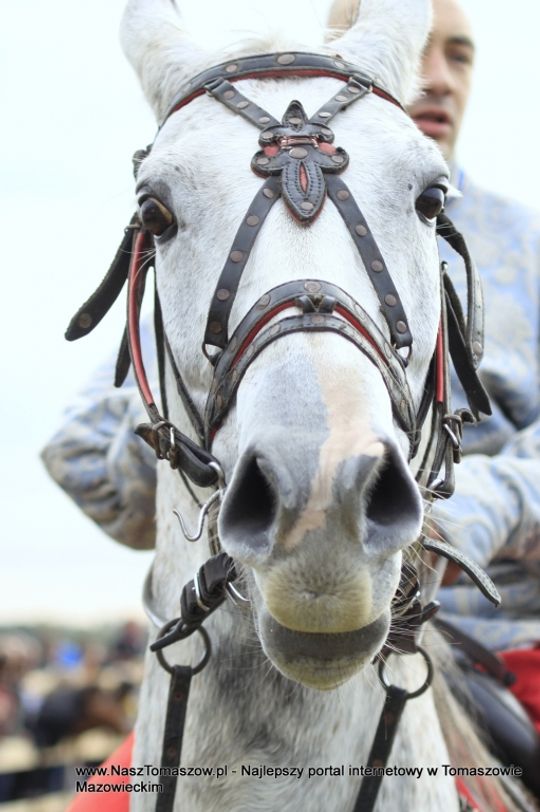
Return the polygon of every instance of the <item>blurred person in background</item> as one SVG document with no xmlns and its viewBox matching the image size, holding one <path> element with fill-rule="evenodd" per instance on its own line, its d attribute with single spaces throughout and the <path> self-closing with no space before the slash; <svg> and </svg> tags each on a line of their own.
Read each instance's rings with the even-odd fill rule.
<svg viewBox="0 0 540 812">
<path fill-rule="evenodd" d="M 519 203 L 477 186 L 456 159 L 456 147 L 471 88 L 477 49 L 470 23 L 458 0 L 433 0 L 433 27 L 423 55 L 421 74 L 423 92 L 408 111 L 420 130 L 438 144 L 451 170 L 452 185 L 444 210 L 464 237 L 483 281 L 485 305 L 485 352 L 479 373 L 490 396 L 493 414 L 476 426 L 464 424 L 463 461 L 455 468 L 456 490 L 450 500 L 434 502 L 427 525 L 434 535 L 439 535 L 487 570 L 502 595 L 502 608 L 493 607 L 453 563 L 448 565 L 439 595 L 443 618 L 488 648 L 501 653 L 509 669 L 518 676 L 512 688 L 540 732 L 540 393 L 540 216 Z M 329 27 L 339 33 L 350 26 L 358 14 L 358 1 L 336 0 L 330 12 Z M 460 260 L 442 240 L 439 253 L 449 266 L 449 274 L 463 302 L 466 295 L 466 282 Z M 466 400 L 453 371 L 452 394 L 454 407 L 466 407 Z"/>
</svg>

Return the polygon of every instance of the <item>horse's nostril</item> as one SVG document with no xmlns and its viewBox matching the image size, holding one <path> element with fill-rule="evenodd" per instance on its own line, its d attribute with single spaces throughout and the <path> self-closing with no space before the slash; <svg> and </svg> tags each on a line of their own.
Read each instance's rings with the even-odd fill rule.
<svg viewBox="0 0 540 812">
<path fill-rule="evenodd" d="M 371 526 L 371 532 L 379 530 L 385 537 L 391 528 L 399 528 L 399 536 L 402 530 L 410 530 L 410 526 L 420 524 L 422 511 L 420 498 L 413 481 L 409 475 L 400 457 L 392 449 L 388 449 L 383 466 L 378 473 L 376 482 L 368 497 L 366 508 L 366 517 Z"/>
<path fill-rule="evenodd" d="M 245 541 L 252 547 L 262 546 L 268 543 L 267 532 L 274 522 L 277 506 L 277 496 L 268 476 L 264 471 L 264 463 L 257 457 L 253 456 L 245 464 L 239 478 L 231 484 L 231 488 L 224 503 L 221 518 L 221 531 L 227 536 Z"/>
</svg>

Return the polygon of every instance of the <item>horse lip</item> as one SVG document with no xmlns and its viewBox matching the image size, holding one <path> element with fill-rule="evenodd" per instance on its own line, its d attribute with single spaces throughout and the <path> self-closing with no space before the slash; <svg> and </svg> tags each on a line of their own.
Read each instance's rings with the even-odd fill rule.
<svg viewBox="0 0 540 812">
<path fill-rule="evenodd" d="M 365 626 L 353 631 L 332 633 L 300 632 L 283 626 L 269 613 L 265 611 L 259 619 L 261 639 L 268 656 L 284 664 L 296 664 L 302 661 L 309 661 L 315 667 L 327 667 L 333 664 L 337 665 L 341 662 L 370 658 L 381 648 L 387 635 L 389 627 L 389 615 L 385 613 Z"/>
</svg>

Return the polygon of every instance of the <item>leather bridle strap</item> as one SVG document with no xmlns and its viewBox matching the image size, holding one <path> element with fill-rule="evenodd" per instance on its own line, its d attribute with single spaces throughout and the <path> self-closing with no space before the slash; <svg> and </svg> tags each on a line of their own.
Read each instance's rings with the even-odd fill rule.
<svg viewBox="0 0 540 812">
<path fill-rule="evenodd" d="M 207 487 L 217 483 L 220 467 L 215 457 L 184 434 L 161 415 L 156 405 L 147 378 L 142 353 L 139 324 L 141 296 L 140 291 L 143 286 L 148 267 L 145 263 L 145 253 L 149 237 L 146 232 L 137 232 L 134 241 L 128 279 L 128 310 L 127 314 L 129 350 L 135 376 L 143 404 L 151 422 L 138 426 L 136 431 L 154 450 L 159 459 L 167 459 L 171 467 L 182 470 L 196 485 Z"/>
<path fill-rule="evenodd" d="M 381 310 L 389 327 L 393 345 L 398 348 L 411 347 L 412 339 L 404 309 L 385 262 L 369 227 L 348 187 L 340 178 L 334 175 L 328 175 L 326 180 L 329 197 L 337 208 L 354 242 L 378 297 Z"/>
<path fill-rule="evenodd" d="M 370 92 L 402 109 L 400 102 L 385 90 L 377 85 L 368 77 L 360 73 L 357 66 L 344 60 L 340 57 L 303 52 L 261 54 L 237 58 L 212 67 L 196 75 L 173 102 L 162 122 L 162 126 L 173 113 L 225 80 L 229 82 L 235 82 L 243 79 L 280 78 L 289 76 L 294 78 L 313 77 L 327 77 L 348 80 L 352 77 L 356 82 L 367 87 Z"/>
<path fill-rule="evenodd" d="M 228 321 L 242 275 L 256 238 L 270 210 L 281 194 L 280 178 L 270 177 L 258 191 L 248 209 L 237 232 L 212 297 L 206 326 L 204 344 L 224 349 L 228 342 Z"/>
<path fill-rule="evenodd" d="M 131 258 L 131 251 L 134 231 L 140 228 L 137 215 L 133 215 L 129 225 L 124 230 L 124 235 L 113 260 L 105 276 L 99 286 L 77 311 L 70 321 L 65 333 L 65 338 L 69 341 L 74 341 L 89 334 L 100 322 L 118 297 L 123 288 L 128 276 Z"/>
<path fill-rule="evenodd" d="M 239 228 L 214 292 L 206 327 L 204 343 L 224 349 L 228 340 L 228 320 L 241 278 L 255 240 L 272 205 L 281 193 L 293 217 L 303 224 L 309 224 L 315 219 L 322 207 L 327 190 L 343 219 L 359 252 L 380 302 L 381 310 L 388 324 L 393 345 L 398 348 L 411 348 L 412 338 L 400 298 L 372 234 L 349 189 L 336 175 L 346 169 L 349 159 L 344 149 L 333 147 L 334 135 L 328 124 L 335 115 L 362 98 L 370 91 L 371 85 L 351 77 L 346 85 L 342 87 L 308 120 L 302 105 L 296 101 L 290 102 L 280 125 L 275 118 L 241 94 L 226 80 L 206 87 L 209 94 L 262 130 L 258 143 L 263 147 L 252 159 L 252 169 L 258 174 L 269 177 L 261 191 L 254 198 Z"/>
<path fill-rule="evenodd" d="M 180 764 L 186 713 L 192 675 L 194 670 L 190 667 L 176 665 L 171 667 L 167 707 L 160 765 L 162 770 L 160 781 L 162 788 L 157 797 L 155 812 L 169 812 L 173 809 L 177 783 L 178 768 Z"/>
<path fill-rule="evenodd" d="M 212 388 L 209 394 L 205 415 L 208 446 L 229 409 L 238 387 L 249 365 L 267 346 L 280 338 L 296 332 L 334 332 L 351 342 L 374 363 L 382 377 L 390 396 L 394 414 L 401 428 L 406 432 L 411 444 L 411 457 L 416 447 L 416 421 L 403 361 L 365 310 L 348 294 L 338 286 L 321 279 L 294 281 L 282 284 L 264 294 L 248 312 L 236 329 L 229 343 L 217 361 Z M 300 312 L 277 320 L 281 312 Z"/>
<path fill-rule="evenodd" d="M 371 749 L 365 767 L 370 771 L 365 774 L 352 812 L 371 812 L 375 805 L 382 780 L 385 774 L 384 768 L 387 763 L 404 709 L 409 696 L 407 690 L 391 685 L 387 690 L 383 709 L 381 713 Z"/>
</svg>

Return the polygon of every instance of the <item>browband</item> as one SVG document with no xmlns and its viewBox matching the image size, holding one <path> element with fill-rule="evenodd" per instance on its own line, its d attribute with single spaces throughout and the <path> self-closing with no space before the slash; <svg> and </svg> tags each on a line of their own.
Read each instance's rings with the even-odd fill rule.
<svg viewBox="0 0 540 812">
<path fill-rule="evenodd" d="M 190 80 L 171 105 L 160 126 L 162 127 L 170 116 L 182 107 L 224 81 L 233 82 L 251 78 L 316 77 L 327 77 L 348 80 L 352 78 L 371 92 L 403 110 L 401 103 L 388 92 L 374 83 L 371 79 L 361 72 L 355 64 L 346 61 L 338 55 L 330 56 L 307 52 L 280 53 L 260 54 L 232 59 L 202 71 Z M 268 118 L 262 125 L 270 123 Z M 241 108 L 237 111 L 244 116 Z"/>
</svg>

